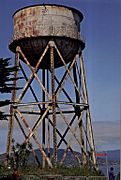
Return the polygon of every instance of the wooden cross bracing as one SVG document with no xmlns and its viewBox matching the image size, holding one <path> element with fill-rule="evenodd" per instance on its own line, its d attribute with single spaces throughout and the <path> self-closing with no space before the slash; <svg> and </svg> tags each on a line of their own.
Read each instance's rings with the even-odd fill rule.
<svg viewBox="0 0 121 180">
<path fill-rule="evenodd" d="M 17 98 L 15 89 L 12 94 L 12 101 L 13 103 L 10 108 L 11 118 L 10 116 L 8 135 L 7 150 L 7 154 L 10 155 L 11 149 L 12 136 L 14 123 L 14 117 L 17 122 L 24 137 L 24 142 L 28 142 L 33 138 L 42 155 L 43 159 L 43 168 L 45 165 L 45 160 L 50 167 L 56 166 L 57 162 L 57 152 L 59 148 L 64 143 L 66 147 L 61 161 L 60 163 L 62 164 L 67 154 L 68 150 L 73 154 L 74 158 L 78 161 L 79 165 L 82 164 L 86 164 L 88 159 L 88 151 L 92 152 L 91 153 L 91 160 L 94 165 L 96 164 L 95 151 L 93 134 L 89 104 L 86 85 L 86 81 L 84 69 L 84 65 L 82 55 L 80 57 L 80 63 L 76 54 L 74 59 L 67 64 L 66 63 L 54 41 L 49 41 L 46 47 L 37 63 L 35 67 L 33 68 L 20 47 L 18 46 L 16 49 L 16 54 L 15 63 L 20 69 L 26 82 Z M 58 78 L 55 72 L 54 63 L 54 52 L 56 51 L 62 63 L 65 70 L 61 79 Z M 43 80 L 39 77 L 38 73 L 40 69 L 42 61 L 45 55 L 50 49 L 50 68 L 46 70 L 47 72 L 47 77 L 45 78 L 45 70 L 42 69 L 43 75 Z M 45 136 L 46 122 L 44 121 L 48 121 L 48 143 L 47 147 L 50 147 L 50 138 L 53 142 L 53 155 L 50 157 L 45 151 Z M 35 90 L 32 86 L 32 82 L 36 79 L 43 94 L 43 98 L 41 102 L 35 92 Z M 29 88 L 36 102 L 30 102 L 22 103 L 22 102 L 24 96 Z M 25 118 L 24 114 L 34 114 L 40 116 L 35 120 L 33 127 L 30 127 L 27 118 Z M 40 143 L 35 134 L 35 133 L 40 125 L 43 125 L 42 134 L 43 132 L 43 141 L 44 142 Z M 64 87 L 66 83 L 69 78 L 74 92 L 75 90 L 75 97 L 76 101 L 74 101 L 69 90 Z M 28 77 L 20 61 L 20 55 L 24 60 L 24 61 L 31 70 L 31 75 Z M 75 153 L 73 145 L 73 139 L 78 145 L 82 155 L 82 159 Z M 29 105 L 38 106 L 38 111 L 29 112 Z M 60 120 L 65 126 L 62 133 L 57 126 Z M 34 149 L 31 150 L 38 164 L 40 163 Z M 28 111 L 21 111 L 19 107 L 24 107 L 26 106 L 28 107 Z M 26 133 L 23 127 L 22 122 L 28 130 L 29 134 Z M 60 101 L 63 92 L 66 100 Z M 54 135 L 50 135 L 50 125 L 53 130 L 52 133 Z M 51 79 L 50 78 L 51 84 L 49 87 L 49 72 Z M 17 79 L 14 83 L 15 88 L 17 85 Z M 69 111 L 64 107 L 70 106 Z M 19 74 L 15 73 L 15 78 Z M 84 114 L 86 114 L 86 119 L 84 119 Z M 52 90 L 49 93 L 49 88 Z M 60 119 L 57 118 L 59 114 Z M 62 105 L 65 109 L 62 109 Z M 45 84 L 45 79 L 47 81 Z M 68 119 L 68 114 L 70 119 Z"/>
</svg>

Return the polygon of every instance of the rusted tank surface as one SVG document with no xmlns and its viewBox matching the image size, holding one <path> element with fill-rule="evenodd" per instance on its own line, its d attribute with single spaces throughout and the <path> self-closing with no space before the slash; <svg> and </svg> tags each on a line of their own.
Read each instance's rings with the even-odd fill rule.
<svg viewBox="0 0 121 180">
<path fill-rule="evenodd" d="M 34 6 L 26 7 L 17 11 L 13 16 L 14 29 L 13 36 L 10 43 L 9 48 L 14 52 L 15 52 L 16 46 L 19 45 L 26 56 L 30 62 L 32 66 L 35 66 L 44 49 L 49 41 L 50 40 L 54 40 L 56 43 L 58 48 L 66 62 L 67 63 L 72 60 L 75 55 L 78 51 L 79 49 L 83 50 L 84 46 L 85 46 L 83 41 L 81 40 L 80 35 L 80 22 L 82 21 L 83 17 L 82 13 L 75 9 L 68 7 L 56 5 L 38 5 Z M 41 68 L 49 68 L 46 62 L 48 58 L 49 54 L 49 52 L 48 52 L 43 60 L 41 64 Z M 55 67 L 59 67 L 63 65 L 59 59 L 57 53 L 55 56 Z"/>
</svg>

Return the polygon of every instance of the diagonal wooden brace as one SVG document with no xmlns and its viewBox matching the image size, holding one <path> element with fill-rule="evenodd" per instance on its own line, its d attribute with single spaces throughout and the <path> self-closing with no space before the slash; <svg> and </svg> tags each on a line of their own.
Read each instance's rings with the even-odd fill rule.
<svg viewBox="0 0 121 180">
<path fill-rule="evenodd" d="M 35 142 L 38 146 L 40 151 L 41 152 L 43 157 L 44 157 L 47 162 L 50 168 L 51 167 L 52 168 L 53 167 L 51 161 L 50 160 L 45 153 L 42 148 L 35 135 L 33 134 L 32 136 L 35 141 Z M 26 120 L 18 109 L 16 109 L 16 111 L 19 115 L 21 119 L 29 131 L 31 134 L 32 132 L 32 131 L 30 127 L 26 121 Z M 26 139 L 26 142 L 28 142 L 28 139 Z"/>
<path fill-rule="evenodd" d="M 42 83 L 38 77 L 36 73 L 38 72 L 39 68 L 39 66 L 47 51 L 49 47 L 47 44 L 47 47 L 45 49 L 38 62 L 34 69 L 33 68 L 30 64 L 29 62 L 22 51 L 20 47 L 18 48 L 17 52 L 19 52 L 24 59 L 26 63 L 29 67 L 31 69 L 32 73 L 28 79 L 28 80 L 25 85 L 22 91 L 17 100 L 17 102 L 20 102 L 22 99 L 24 95 L 29 87 L 29 86 L 32 82 L 34 78 L 36 78 L 42 88 L 45 92 L 46 96 L 47 94 L 48 100 L 50 98 L 45 88 Z"/>
</svg>

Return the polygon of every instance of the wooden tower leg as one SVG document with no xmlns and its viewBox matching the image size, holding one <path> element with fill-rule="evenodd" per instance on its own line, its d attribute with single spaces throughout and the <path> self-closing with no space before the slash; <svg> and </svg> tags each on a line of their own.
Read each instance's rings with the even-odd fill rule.
<svg viewBox="0 0 121 180">
<path fill-rule="evenodd" d="M 94 166 L 96 166 L 96 161 L 95 150 L 94 139 L 92 127 L 91 116 L 90 109 L 88 106 L 87 113 L 87 132 L 88 130 L 87 134 L 90 142 L 91 150 L 91 156 Z M 81 54 L 80 59 L 81 75 L 82 79 L 82 83 L 84 94 L 84 96 L 85 104 L 89 104 L 87 89 L 86 81 L 85 72 L 83 58 Z"/>
<path fill-rule="evenodd" d="M 55 89 L 55 84 L 54 73 L 55 75 L 54 70 L 54 42 L 52 41 L 50 41 L 50 62 L 51 60 L 50 64 L 51 76 L 51 80 L 52 96 L 52 109 L 53 125 L 53 151 L 54 159 L 53 157 L 54 163 L 55 167 L 57 164 L 57 144 L 56 129 L 56 104 Z"/>
<path fill-rule="evenodd" d="M 80 137 L 80 142 L 83 148 L 81 148 L 82 158 L 82 163 L 84 166 L 87 162 L 87 158 L 83 150 L 84 148 L 85 150 L 85 144 L 84 135 L 83 128 L 82 124 L 83 126 L 82 118 L 79 123 Z M 73 70 L 73 74 L 75 83 L 78 88 L 79 86 L 77 76 L 76 67 L 74 63 Z M 75 87 L 76 102 L 77 104 L 80 103 L 80 96 L 76 88 Z M 78 106 L 75 108 L 76 114 L 78 116 L 78 120 L 82 112 L 81 111 L 80 107 Z"/>
<path fill-rule="evenodd" d="M 45 150 L 45 133 L 46 129 L 44 128 L 46 128 L 45 123 L 45 118 L 43 118 L 42 125 L 42 145 L 44 152 Z M 44 88 L 45 86 L 45 69 L 42 69 L 42 81 Z M 43 97 L 42 101 L 45 102 L 45 93 L 43 90 L 42 95 L 42 99 Z M 45 168 L 45 158 L 43 157 L 42 167 Z M 44 103 L 42 109 L 43 107 L 43 114 L 45 110 L 45 105 Z"/>
</svg>

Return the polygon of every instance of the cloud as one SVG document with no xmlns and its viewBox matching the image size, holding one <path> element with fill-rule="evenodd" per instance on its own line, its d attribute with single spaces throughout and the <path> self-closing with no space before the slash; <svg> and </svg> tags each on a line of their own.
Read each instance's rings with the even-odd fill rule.
<svg viewBox="0 0 121 180">
<path fill-rule="evenodd" d="M 119 149 L 120 147 L 120 122 L 118 121 L 114 122 L 94 122 L 93 125 L 95 141 L 96 149 L 98 151 L 106 150 L 110 150 Z"/>
<path fill-rule="evenodd" d="M 120 123 L 119 121 L 111 122 L 106 122 L 102 121 L 104 122 L 93 122 L 93 127 L 94 135 L 96 150 L 97 151 L 112 150 L 121 148 L 120 147 Z M 2 121 L 4 122 L 0 122 L 0 133 L 4 134 L 5 139 L 1 139 L 1 147 L 0 151 L 2 152 L 6 150 L 5 149 L 7 140 L 8 121 Z M 15 137 L 17 142 L 19 142 L 19 143 L 24 141 L 24 137 L 18 126 L 16 121 L 15 120 L 14 129 L 14 137 Z M 62 134 L 63 134 L 65 130 L 67 127 L 63 120 L 61 120 L 57 119 L 58 124 L 57 127 Z M 29 117 L 28 115 L 28 122 L 31 128 L 34 126 L 32 125 L 36 122 L 35 118 L 36 120 L 35 116 L 30 115 Z M 41 141 L 41 124 L 37 129 L 35 133 L 39 140 Z M 72 138 L 71 145 L 73 146 L 75 150 L 80 149 L 74 138 Z M 68 133 L 67 139 L 69 140 L 72 134 L 70 133 Z M 27 134 L 29 134 L 29 131 L 25 128 L 24 128 Z M 64 148 L 65 147 L 64 143 L 62 143 L 62 147 L 60 148 Z M 50 133 L 52 134 L 52 127 Z M 79 131 L 76 132 L 79 134 Z M 68 118 L 69 120 L 69 117 Z M 58 137 L 59 139 L 59 136 Z"/>
</svg>

